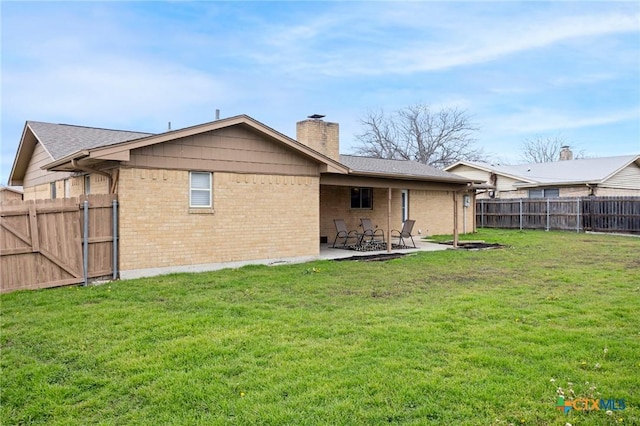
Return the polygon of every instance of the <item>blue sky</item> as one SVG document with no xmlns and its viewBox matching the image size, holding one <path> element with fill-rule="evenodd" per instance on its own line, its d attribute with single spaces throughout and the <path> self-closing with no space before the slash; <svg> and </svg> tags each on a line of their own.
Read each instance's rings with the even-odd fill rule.
<svg viewBox="0 0 640 426">
<path fill-rule="evenodd" d="M 315 113 L 326 114 L 326 120 L 340 123 L 341 153 L 351 153 L 362 129 L 359 120 L 370 110 L 392 111 L 409 105 L 428 104 L 435 110 L 446 106 L 465 109 L 479 128 L 476 145 L 495 158 L 518 163 L 521 144 L 526 138 L 561 137 L 576 149 L 594 157 L 640 153 L 640 2 L 217 2 L 1 2 L 2 45 L 2 134 L 0 182 L 6 184 L 25 121 L 31 120 L 150 132 L 164 132 L 170 120 L 174 129 L 214 120 L 216 108 L 225 117 L 244 113 L 287 135 L 295 138 L 295 122 Z"/>
</svg>

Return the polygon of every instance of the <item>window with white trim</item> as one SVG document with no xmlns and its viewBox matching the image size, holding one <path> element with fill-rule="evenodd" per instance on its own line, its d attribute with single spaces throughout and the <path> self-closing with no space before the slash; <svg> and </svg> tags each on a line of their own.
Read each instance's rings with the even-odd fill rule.
<svg viewBox="0 0 640 426">
<path fill-rule="evenodd" d="M 533 188 L 529 190 L 529 198 L 555 198 L 559 197 L 559 188 Z"/>
<path fill-rule="evenodd" d="M 190 172 L 190 207 L 195 208 L 212 208 L 212 172 Z"/>
</svg>

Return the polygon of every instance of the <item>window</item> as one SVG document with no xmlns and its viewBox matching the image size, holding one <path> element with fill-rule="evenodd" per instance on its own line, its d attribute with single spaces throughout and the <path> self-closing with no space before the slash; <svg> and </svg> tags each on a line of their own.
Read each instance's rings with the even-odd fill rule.
<svg viewBox="0 0 640 426">
<path fill-rule="evenodd" d="M 90 190 L 90 175 L 85 175 L 84 178 L 84 193 L 85 195 L 89 195 L 91 193 Z"/>
<path fill-rule="evenodd" d="M 55 199 L 56 197 L 56 184 L 55 182 L 51 182 L 50 185 L 50 197 L 51 199 Z"/>
<path fill-rule="evenodd" d="M 212 205 L 211 189 L 212 175 L 210 172 L 190 172 L 190 207 L 206 207 L 210 208 Z"/>
<path fill-rule="evenodd" d="M 70 198 L 71 190 L 71 183 L 69 179 L 65 179 L 64 182 L 64 194 L 65 198 Z"/>
<path fill-rule="evenodd" d="M 529 198 L 555 198 L 559 197 L 559 188 L 537 188 L 535 189 L 529 189 Z"/>
<path fill-rule="evenodd" d="M 372 188 L 351 188 L 351 209 L 372 209 L 372 198 L 373 192 Z"/>
<path fill-rule="evenodd" d="M 559 197 L 559 189 L 557 188 L 548 188 L 544 190 L 544 197 L 549 198 L 555 198 Z"/>
</svg>

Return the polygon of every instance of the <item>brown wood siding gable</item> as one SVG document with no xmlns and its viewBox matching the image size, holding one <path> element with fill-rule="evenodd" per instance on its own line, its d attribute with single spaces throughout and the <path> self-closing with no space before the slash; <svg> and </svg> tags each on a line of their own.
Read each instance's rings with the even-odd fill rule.
<svg viewBox="0 0 640 426">
<path fill-rule="evenodd" d="M 23 182 L 23 186 L 27 188 L 67 178 L 71 173 L 59 172 L 50 172 L 41 169 L 41 167 L 51 162 L 52 158 L 46 151 L 40 143 L 37 143 L 34 150 L 26 170 Z"/>
<path fill-rule="evenodd" d="M 223 171 L 228 172 L 314 176 L 319 176 L 319 168 L 316 163 L 300 155 L 290 148 L 261 136 L 256 132 L 237 126 L 221 129 L 133 150 L 127 166 L 138 167 L 189 170 Z"/>
</svg>

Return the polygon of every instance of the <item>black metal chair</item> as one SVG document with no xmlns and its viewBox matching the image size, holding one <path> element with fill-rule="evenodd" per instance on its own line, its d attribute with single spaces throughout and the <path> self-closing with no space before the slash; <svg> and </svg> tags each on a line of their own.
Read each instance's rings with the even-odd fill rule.
<svg viewBox="0 0 640 426">
<path fill-rule="evenodd" d="M 333 219 L 336 229 L 336 235 L 332 247 L 336 248 L 336 242 L 340 239 L 344 240 L 343 241 L 341 248 L 350 248 L 355 246 L 359 244 L 361 236 L 354 230 L 348 230 L 345 221 L 342 219 Z M 348 244 L 351 239 L 355 240 L 353 244 Z"/>
<path fill-rule="evenodd" d="M 361 218 L 360 220 L 363 231 L 361 243 L 364 245 L 374 246 L 371 248 L 382 248 L 385 244 L 385 240 L 384 231 L 374 226 L 369 218 Z"/>
<path fill-rule="evenodd" d="M 416 248 L 415 241 L 414 241 L 411 233 L 416 220 L 406 220 L 403 225 L 402 230 L 391 230 L 391 238 L 399 238 L 398 244 L 398 248 L 410 248 L 405 243 L 405 238 L 410 238 L 412 242 L 414 248 Z M 394 235 L 395 232 L 398 235 Z"/>
</svg>

